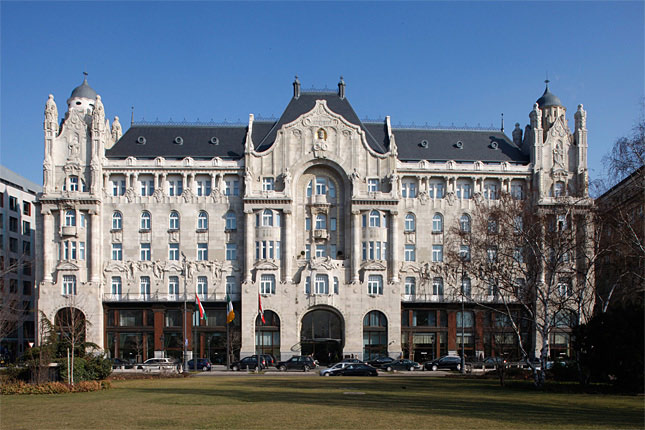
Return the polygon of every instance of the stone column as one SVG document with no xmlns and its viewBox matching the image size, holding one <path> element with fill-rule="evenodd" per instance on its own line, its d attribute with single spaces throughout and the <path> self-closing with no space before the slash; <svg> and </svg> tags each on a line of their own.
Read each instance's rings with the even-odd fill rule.
<svg viewBox="0 0 645 430">
<path fill-rule="evenodd" d="M 156 190 L 158 189 L 160 185 L 159 186 L 160 175 L 159 173 L 155 173 L 154 176 L 154 189 Z"/>
<path fill-rule="evenodd" d="M 351 281 L 352 283 L 359 282 L 360 255 L 361 255 L 360 219 L 361 213 L 357 209 L 352 212 L 352 249 L 351 264 L 352 272 Z"/>
<path fill-rule="evenodd" d="M 392 210 L 390 213 L 390 218 L 389 222 L 390 228 L 390 260 L 390 270 L 391 276 L 390 281 L 394 283 L 399 281 L 398 269 L 399 257 L 399 234 L 398 215 L 398 211 Z"/>
<path fill-rule="evenodd" d="M 110 193 L 109 180 L 109 175 L 108 173 L 104 173 L 103 177 L 104 181 L 103 187 L 106 194 L 112 194 Z"/>
<path fill-rule="evenodd" d="M 89 211 L 90 217 L 90 240 L 88 241 L 87 248 L 89 252 L 90 260 L 90 266 L 91 282 L 97 285 L 100 283 L 101 276 L 100 272 L 101 262 L 101 254 L 100 250 L 102 244 L 100 238 L 100 217 L 98 209 L 92 209 Z"/>
<path fill-rule="evenodd" d="M 282 267 L 283 272 L 282 277 L 283 282 L 288 282 L 291 276 L 292 270 L 292 260 L 294 255 L 293 248 L 293 231 L 291 223 L 292 223 L 292 213 L 291 209 L 283 209 L 284 221 L 284 225 L 282 231 L 282 235 L 284 239 L 283 246 L 281 250 L 282 254 L 281 258 L 283 262 Z"/>
<path fill-rule="evenodd" d="M 244 211 L 245 215 L 245 242 L 244 246 L 245 272 L 245 282 L 251 282 L 252 279 L 251 274 L 251 270 L 253 266 L 254 255 L 253 250 L 254 233 L 255 231 L 253 220 L 254 215 L 253 210 L 249 209 Z"/>
<path fill-rule="evenodd" d="M 43 226 L 42 230 L 43 246 L 43 280 L 46 282 L 53 282 L 52 271 L 53 263 L 52 258 L 56 252 L 52 249 L 52 245 L 54 236 L 54 231 L 53 216 L 50 209 L 43 209 Z"/>
</svg>

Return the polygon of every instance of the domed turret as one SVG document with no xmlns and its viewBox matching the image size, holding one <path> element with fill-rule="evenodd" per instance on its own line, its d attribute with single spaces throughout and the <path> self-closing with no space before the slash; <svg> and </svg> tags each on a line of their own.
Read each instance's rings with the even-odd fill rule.
<svg viewBox="0 0 645 430">
<path fill-rule="evenodd" d="M 75 109 L 79 109 L 87 112 L 92 110 L 94 106 L 97 95 L 97 93 L 94 89 L 90 87 L 87 81 L 87 73 L 84 73 L 85 77 L 81 85 L 77 86 L 72 92 L 68 100 L 67 99 L 68 110 Z"/>
<path fill-rule="evenodd" d="M 543 94 L 536 102 L 541 109 L 545 107 L 556 106 L 563 106 L 559 98 L 550 92 L 548 84 L 550 80 L 545 80 L 546 86 L 545 90 Z"/>
</svg>

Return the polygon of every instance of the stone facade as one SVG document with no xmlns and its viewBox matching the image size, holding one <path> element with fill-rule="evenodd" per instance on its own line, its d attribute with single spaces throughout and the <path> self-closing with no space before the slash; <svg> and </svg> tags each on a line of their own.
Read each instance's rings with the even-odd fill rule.
<svg viewBox="0 0 645 430">
<path fill-rule="evenodd" d="M 251 114 L 247 124 L 133 124 L 124 135 L 117 116 L 110 127 L 100 97 L 85 82 L 71 93 L 65 118 L 59 127 L 56 103 L 50 94 L 45 111 L 44 189 L 40 199 L 41 241 L 39 247 L 40 308 L 52 319 L 62 307 L 75 306 L 86 315 L 88 339 L 102 346 L 112 355 L 141 360 L 154 355 L 177 355 L 183 347 L 182 317 L 184 300 L 192 313 L 197 293 L 209 317 L 194 328 L 195 318 L 186 315 L 188 350 L 213 358 L 220 355 L 225 324 L 221 322 L 228 294 L 235 303 L 234 348 L 242 357 L 261 351 L 287 358 L 296 353 L 312 353 L 320 359 L 351 355 L 364 358 L 382 354 L 398 356 L 404 353 L 419 359 L 457 351 L 455 314 L 461 305 L 453 293 L 455 280 L 447 276 L 442 263 L 447 231 L 473 210 L 476 201 L 497 199 L 502 192 L 548 204 L 561 193 L 587 191 L 585 111 L 579 105 L 574 133 L 569 130 L 563 105 L 548 90 L 533 108 L 524 134 L 517 123 L 511 139 L 495 130 L 449 130 L 392 127 L 389 116 L 381 122 L 361 123 L 345 96 L 345 84 L 341 79 L 338 92 L 302 92 L 296 79 L 292 99 L 279 121 L 256 120 Z M 482 355 L 485 351 L 482 315 L 477 315 L 470 354 Z M 259 323 L 259 302 L 270 322 Z M 417 328 L 417 313 L 426 317 L 424 328 Z"/>
</svg>

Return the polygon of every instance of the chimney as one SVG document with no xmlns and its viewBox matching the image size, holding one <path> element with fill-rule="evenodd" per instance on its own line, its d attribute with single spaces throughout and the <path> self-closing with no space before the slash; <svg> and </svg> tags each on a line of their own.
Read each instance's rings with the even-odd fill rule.
<svg viewBox="0 0 645 430">
<path fill-rule="evenodd" d="M 342 76 L 340 77 L 340 81 L 338 84 L 338 94 L 341 99 L 344 99 L 345 97 L 345 84 Z"/>
<path fill-rule="evenodd" d="M 298 99 L 300 96 L 300 82 L 297 75 L 296 74 L 293 84 L 293 88 L 294 92 L 293 97 L 294 99 Z"/>
</svg>

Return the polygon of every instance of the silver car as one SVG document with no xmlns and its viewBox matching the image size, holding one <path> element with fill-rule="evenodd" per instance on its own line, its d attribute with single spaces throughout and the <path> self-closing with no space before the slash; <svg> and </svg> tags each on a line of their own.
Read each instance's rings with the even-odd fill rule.
<svg viewBox="0 0 645 430">
<path fill-rule="evenodd" d="M 336 370 L 342 369 L 353 363 L 347 362 L 340 362 L 333 365 L 328 368 L 320 370 L 320 376 L 331 376 L 331 372 L 335 371 Z"/>
</svg>

